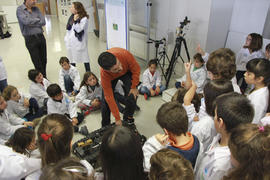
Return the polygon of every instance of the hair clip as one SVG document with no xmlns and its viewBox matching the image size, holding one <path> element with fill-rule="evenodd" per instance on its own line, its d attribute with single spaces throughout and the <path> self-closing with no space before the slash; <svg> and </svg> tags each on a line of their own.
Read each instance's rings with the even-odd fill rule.
<svg viewBox="0 0 270 180">
<path fill-rule="evenodd" d="M 262 127 L 259 127 L 259 131 L 262 132 L 264 132 L 264 126 L 260 126 Z"/>
<path fill-rule="evenodd" d="M 83 175 L 83 176 L 87 176 L 88 172 L 86 168 L 81 166 L 68 166 L 70 167 L 66 167 L 62 168 L 62 170 L 73 173 L 79 173 Z"/>
<path fill-rule="evenodd" d="M 41 137 L 44 141 L 46 141 L 53 136 L 51 135 L 53 134 L 49 134 L 43 133 L 42 132 Z"/>
</svg>

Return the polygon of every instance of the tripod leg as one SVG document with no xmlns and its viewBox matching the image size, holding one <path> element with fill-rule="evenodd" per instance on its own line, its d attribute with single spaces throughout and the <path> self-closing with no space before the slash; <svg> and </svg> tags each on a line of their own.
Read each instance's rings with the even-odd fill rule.
<svg viewBox="0 0 270 180">
<path fill-rule="evenodd" d="M 183 41 L 185 49 L 188 59 L 188 61 L 190 61 L 190 57 L 187 46 L 186 41 L 183 37 Z"/>
</svg>

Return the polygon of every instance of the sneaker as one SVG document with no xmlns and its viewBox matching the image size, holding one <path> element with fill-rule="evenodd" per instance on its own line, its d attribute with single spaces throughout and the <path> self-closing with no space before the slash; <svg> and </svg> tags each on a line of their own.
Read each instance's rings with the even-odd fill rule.
<svg viewBox="0 0 270 180">
<path fill-rule="evenodd" d="M 7 31 L 4 35 L 4 38 L 8 38 L 11 37 L 11 34 L 8 32 Z"/>
<path fill-rule="evenodd" d="M 74 132 L 78 132 L 79 130 L 78 126 L 73 126 Z"/>
<path fill-rule="evenodd" d="M 146 101 L 148 98 L 148 96 L 145 92 L 144 97 Z"/>
<path fill-rule="evenodd" d="M 84 126 L 80 128 L 79 133 L 85 136 L 86 136 L 90 133 L 89 132 L 87 128 L 87 126 Z"/>
<path fill-rule="evenodd" d="M 129 124 L 134 124 L 134 118 L 126 118 L 122 120 L 126 122 Z"/>
</svg>

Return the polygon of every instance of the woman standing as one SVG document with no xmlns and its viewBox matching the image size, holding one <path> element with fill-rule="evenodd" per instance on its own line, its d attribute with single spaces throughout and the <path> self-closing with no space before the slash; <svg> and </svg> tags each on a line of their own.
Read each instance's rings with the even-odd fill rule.
<svg viewBox="0 0 270 180">
<path fill-rule="evenodd" d="M 84 63 L 85 69 L 86 71 L 90 71 L 90 66 L 89 61 L 90 61 L 88 53 L 88 19 L 89 17 L 86 12 L 81 2 L 73 2 L 71 8 L 71 12 L 72 14 L 69 19 L 66 28 L 67 30 L 65 38 L 64 38 L 67 50 L 67 54 L 68 58 L 73 66 L 76 66 L 76 63 Z"/>
</svg>

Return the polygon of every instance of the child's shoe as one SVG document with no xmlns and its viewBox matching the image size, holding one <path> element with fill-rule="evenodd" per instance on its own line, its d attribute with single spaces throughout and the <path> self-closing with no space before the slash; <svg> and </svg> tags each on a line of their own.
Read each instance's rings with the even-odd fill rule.
<svg viewBox="0 0 270 180">
<path fill-rule="evenodd" d="M 146 101 L 148 98 L 148 96 L 145 92 L 144 97 Z"/>
</svg>

